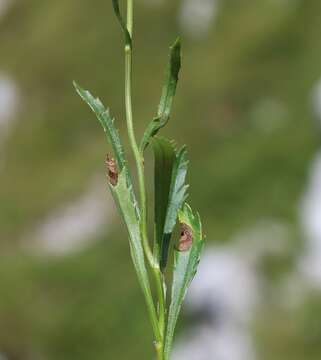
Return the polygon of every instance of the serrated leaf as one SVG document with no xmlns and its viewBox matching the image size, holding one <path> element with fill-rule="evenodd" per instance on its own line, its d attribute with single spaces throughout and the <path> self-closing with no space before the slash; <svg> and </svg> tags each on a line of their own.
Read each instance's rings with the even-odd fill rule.
<svg viewBox="0 0 321 360">
<path fill-rule="evenodd" d="M 157 115 L 151 122 L 148 126 L 144 134 L 141 142 L 140 147 L 142 153 L 148 145 L 151 138 L 157 134 L 160 129 L 166 125 L 169 120 L 173 102 L 176 91 L 178 79 L 179 74 L 181 66 L 181 46 L 180 39 L 177 39 L 173 45 L 170 49 L 170 58 L 168 67 L 166 73 L 166 78 L 161 97 L 160 103 L 158 109 Z"/>
<path fill-rule="evenodd" d="M 173 165 L 171 177 L 171 182 L 166 216 L 163 233 L 163 238 L 161 243 L 160 264 L 162 270 L 164 270 L 167 264 L 168 255 L 171 236 L 177 222 L 178 213 L 187 197 L 187 191 L 188 187 L 185 183 L 188 165 L 186 148 L 184 145 L 180 150 L 175 152 L 175 159 Z"/>
<path fill-rule="evenodd" d="M 96 116 L 103 128 L 107 138 L 112 147 L 114 155 L 116 159 L 118 167 L 119 172 L 125 171 L 128 185 L 131 189 L 130 193 L 131 197 L 130 197 L 133 202 L 135 206 L 137 215 L 139 216 L 138 206 L 132 185 L 131 177 L 130 176 L 129 171 L 126 165 L 126 161 L 124 151 L 119 134 L 118 130 L 114 127 L 114 119 L 111 117 L 109 109 L 106 109 L 102 103 L 99 98 L 95 98 L 89 91 L 83 89 L 74 81 L 74 86 L 77 92 L 84 102 L 89 106 Z"/>
<path fill-rule="evenodd" d="M 132 40 L 126 24 L 124 19 L 121 13 L 119 5 L 119 0 L 112 0 L 113 6 L 114 11 L 117 18 L 120 24 L 125 36 L 125 41 L 126 45 L 132 46 Z"/>
<path fill-rule="evenodd" d="M 109 109 L 106 109 L 102 103 L 99 98 L 95 98 L 89 91 L 83 89 L 74 81 L 74 86 L 76 90 L 79 95 L 89 106 L 94 113 L 101 124 L 108 139 L 108 140 L 112 146 L 115 157 L 120 171 L 124 168 L 126 163 L 125 159 L 124 152 L 121 142 L 118 131 L 114 125 L 114 119 L 111 117 Z"/>
<path fill-rule="evenodd" d="M 166 331 L 164 352 L 165 360 L 169 360 L 176 324 L 181 308 L 189 286 L 195 275 L 200 260 L 200 256 L 204 243 L 200 218 L 198 214 L 194 215 L 189 205 L 185 204 L 183 208 L 179 213 L 179 222 L 191 228 L 193 241 L 191 248 L 187 251 L 181 251 L 175 250 L 174 264 L 173 281 L 171 295 L 171 302 L 169 310 L 167 327 Z"/>
<path fill-rule="evenodd" d="M 164 231 L 167 211 L 169 202 L 171 183 L 171 179 L 174 165 L 176 158 L 175 149 L 173 143 L 168 140 L 169 139 L 163 138 L 155 137 L 152 142 L 155 160 L 154 165 L 154 193 L 155 201 L 154 199 L 155 215 L 155 242 L 154 251 L 155 255 L 159 260 L 161 254 L 164 235 Z"/>
<path fill-rule="evenodd" d="M 152 298 L 148 275 L 145 264 L 140 228 L 140 222 L 136 212 L 135 205 L 130 199 L 131 189 L 127 186 L 126 174 L 124 169 L 119 176 L 117 185 L 115 186 L 110 185 L 111 192 L 124 222 L 128 230 L 131 256 L 140 284 L 146 299 L 150 299 Z"/>
</svg>

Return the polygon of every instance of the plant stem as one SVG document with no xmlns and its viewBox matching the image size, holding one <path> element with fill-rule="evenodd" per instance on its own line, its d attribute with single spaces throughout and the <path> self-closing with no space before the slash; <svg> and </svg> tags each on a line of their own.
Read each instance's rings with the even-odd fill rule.
<svg viewBox="0 0 321 360">
<path fill-rule="evenodd" d="M 127 44 L 125 47 L 125 90 L 126 112 L 126 116 L 129 140 L 133 151 L 137 169 L 140 195 L 141 219 L 141 230 L 143 238 L 143 245 L 148 261 L 153 268 L 154 264 L 154 258 L 147 237 L 147 222 L 146 199 L 144 171 L 143 158 L 139 150 L 136 139 L 133 127 L 132 96 L 132 50 L 131 46 Z M 133 23 L 133 0 L 127 0 L 128 7 L 127 14 L 127 25 L 129 33 L 132 39 Z"/>
<path fill-rule="evenodd" d="M 144 251 L 155 278 L 159 305 L 159 319 L 157 319 L 154 303 L 152 298 L 146 298 L 153 327 L 156 343 L 157 354 L 159 360 L 163 360 L 163 347 L 165 323 L 165 298 L 162 277 L 159 265 L 155 260 L 148 241 L 147 230 L 147 208 L 146 193 L 144 173 L 144 160 L 142 155 L 139 150 L 136 139 L 133 126 L 132 95 L 132 47 L 128 44 L 125 45 L 125 91 L 126 117 L 129 140 L 134 156 L 136 164 L 138 176 L 140 199 L 140 211 L 141 219 L 140 219 L 142 239 Z M 132 39 L 133 33 L 133 0 L 127 0 L 127 29 Z"/>
</svg>

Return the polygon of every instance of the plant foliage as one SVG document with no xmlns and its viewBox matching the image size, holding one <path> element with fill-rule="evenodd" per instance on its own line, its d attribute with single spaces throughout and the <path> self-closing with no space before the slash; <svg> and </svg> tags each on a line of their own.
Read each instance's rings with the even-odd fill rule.
<svg viewBox="0 0 321 360">
<path fill-rule="evenodd" d="M 177 321 L 188 288 L 196 272 L 204 242 L 199 214 L 195 215 L 186 201 L 188 187 L 186 180 L 188 164 L 186 146 L 177 149 L 174 142 L 157 135 L 161 128 L 168 123 L 171 113 L 181 65 L 181 44 L 178 38 L 170 49 L 169 63 L 167 68 L 165 81 L 156 117 L 149 123 L 138 147 L 133 130 L 131 102 L 132 37 L 132 0 L 128 1 L 127 22 L 122 18 L 118 0 L 112 0 L 113 7 L 118 20 L 125 35 L 126 109 L 126 118 L 129 136 L 137 167 L 140 201 L 138 205 L 127 162 L 119 134 L 109 111 L 98 98 L 93 97 L 90 93 L 74 83 L 76 90 L 80 96 L 89 106 L 101 124 L 111 146 L 112 158 L 108 157 L 107 165 L 109 178 L 109 187 L 129 235 L 130 252 L 140 285 L 144 295 L 153 329 L 155 340 L 155 347 L 158 360 L 169 360 Z M 144 151 L 151 143 L 154 155 L 154 220 L 155 228 L 154 245 L 152 252 L 146 229 L 147 221 L 144 168 Z M 167 278 L 165 270 L 168 264 L 169 254 L 172 250 L 174 254 L 174 259 L 173 274 Z M 174 230 L 178 222 L 182 228 L 180 240 L 172 241 Z M 148 266 L 155 282 L 156 294 L 156 304 L 152 291 L 151 279 L 149 275 Z M 166 288 L 171 288 L 171 293 L 167 294 Z"/>
</svg>

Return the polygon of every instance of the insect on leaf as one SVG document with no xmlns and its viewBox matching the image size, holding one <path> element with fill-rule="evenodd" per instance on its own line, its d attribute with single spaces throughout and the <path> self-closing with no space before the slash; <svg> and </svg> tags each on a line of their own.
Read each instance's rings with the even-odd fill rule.
<svg viewBox="0 0 321 360">
<path fill-rule="evenodd" d="M 189 205 L 185 204 L 183 208 L 179 213 L 179 220 L 182 225 L 183 231 L 182 235 L 185 241 L 189 239 L 185 238 L 187 235 L 185 231 L 188 231 L 191 237 L 189 246 L 184 246 L 181 250 L 177 249 L 175 250 L 174 261 L 174 266 L 173 281 L 171 293 L 171 300 L 168 317 L 168 323 L 166 331 L 164 355 L 165 355 L 165 360 L 169 360 L 176 324 L 188 288 L 196 273 L 198 265 L 200 260 L 200 256 L 204 243 L 200 218 L 198 214 L 194 215 Z"/>
<path fill-rule="evenodd" d="M 181 66 L 181 46 L 180 39 L 177 39 L 173 45 L 170 49 L 170 58 L 168 67 L 166 73 L 165 85 L 164 85 L 158 109 L 157 116 L 151 121 L 146 130 L 143 136 L 140 146 L 140 151 L 143 152 L 150 142 L 150 139 L 157 134 L 160 129 L 166 125 L 169 120 L 172 108 L 172 106 L 177 86 L 178 78 Z"/>
</svg>

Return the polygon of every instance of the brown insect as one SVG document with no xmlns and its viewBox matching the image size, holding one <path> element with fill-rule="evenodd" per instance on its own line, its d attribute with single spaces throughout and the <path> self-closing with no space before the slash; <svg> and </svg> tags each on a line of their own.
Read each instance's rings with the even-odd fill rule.
<svg viewBox="0 0 321 360">
<path fill-rule="evenodd" d="M 178 250 L 182 252 L 186 252 L 187 251 L 191 248 L 193 241 L 193 237 L 191 228 L 186 224 L 181 224 L 181 236 L 178 245 Z"/>
<path fill-rule="evenodd" d="M 116 162 L 114 158 L 110 158 L 108 154 L 105 162 L 107 166 L 108 174 L 107 172 L 108 179 L 111 184 L 111 185 L 116 186 L 118 182 L 118 171 Z"/>
</svg>

